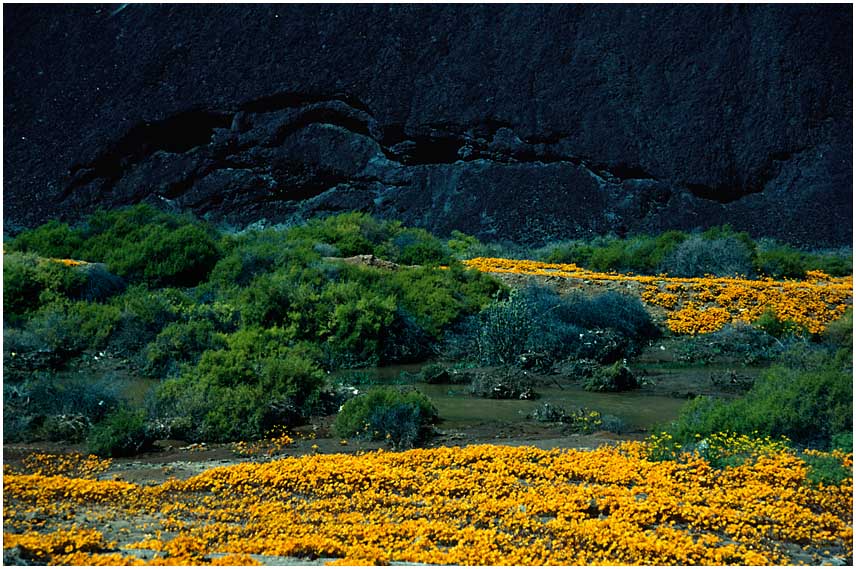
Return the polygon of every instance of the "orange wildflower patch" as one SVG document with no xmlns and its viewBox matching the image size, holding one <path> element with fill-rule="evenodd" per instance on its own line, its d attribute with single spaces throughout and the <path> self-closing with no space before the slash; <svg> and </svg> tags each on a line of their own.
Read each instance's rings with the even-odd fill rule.
<svg viewBox="0 0 856 569">
<path fill-rule="evenodd" d="M 5 547 L 39 547 L 42 562 L 69 564 L 182 564 L 255 563 L 251 555 L 288 556 L 350 564 L 425 563 L 448 565 L 597 565 L 765 565 L 852 559 L 852 477 L 837 486 L 814 486 L 807 481 L 808 467 L 799 456 L 768 442 L 747 462 L 717 470 L 698 454 L 679 454 L 674 460 L 650 461 L 653 442 L 636 442 L 589 451 L 487 445 L 345 455 L 312 455 L 213 468 L 186 480 L 169 480 L 157 486 L 11 473 L 4 475 Z M 115 520 L 133 521 L 138 538 L 106 535 Z M 852 454 L 839 453 L 836 460 L 852 465 Z M 85 519 L 91 527 L 76 527 L 73 520 Z"/>
<path fill-rule="evenodd" d="M 828 323 L 839 317 L 852 302 L 853 283 L 852 276 L 833 278 L 820 271 L 807 271 L 805 280 L 783 280 L 712 277 L 690 278 L 675 278 L 664 275 L 652 276 L 625 275 L 616 273 L 600 273 L 584 269 L 572 264 L 554 264 L 525 260 L 490 258 L 478 258 L 463 262 L 469 267 L 484 272 L 522 274 L 577 279 L 597 283 L 616 281 L 636 283 L 643 288 L 639 294 L 644 303 L 666 310 L 665 324 L 672 332 L 691 334 L 714 332 L 729 323 L 752 322 L 767 310 L 772 309 L 780 320 L 790 320 L 805 327 L 811 333 L 821 333 Z"/>
</svg>

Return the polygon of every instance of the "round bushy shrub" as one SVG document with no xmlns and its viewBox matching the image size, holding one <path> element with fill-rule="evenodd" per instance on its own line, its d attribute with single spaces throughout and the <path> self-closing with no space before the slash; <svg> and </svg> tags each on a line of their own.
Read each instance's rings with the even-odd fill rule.
<svg viewBox="0 0 856 569">
<path fill-rule="evenodd" d="M 437 410 L 428 397 L 417 391 L 404 392 L 392 387 L 377 387 L 348 401 L 343 406 L 336 418 L 334 428 L 337 434 L 344 437 L 355 436 L 366 438 L 370 440 L 388 440 L 397 448 L 410 448 L 424 441 L 430 432 L 430 426 L 438 420 Z"/>
<path fill-rule="evenodd" d="M 623 362 L 615 362 L 614 364 L 601 368 L 583 382 L 584 389 L 588 391 L 614 392 L 623 391 L 634 389 L 639 387 L 638 380 L 630 369 Z"/>
<path fill-rule="evenodd" d="M 150 448 L 155 439 L 146 424 L 146 417 L 143 411 L 120 408 L 93 427 L 87 440 L 89 452 L 100 456 L 111 457 L 129 456 L 141 452 Z"/>
</svg>

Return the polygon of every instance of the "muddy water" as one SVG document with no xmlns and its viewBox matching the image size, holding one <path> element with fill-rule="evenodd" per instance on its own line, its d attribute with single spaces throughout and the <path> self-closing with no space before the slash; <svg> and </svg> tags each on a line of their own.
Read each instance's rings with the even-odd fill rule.
<svg viewBox="0 0 856 569">
<path fill-rule="evenodd" d="M 432 399 L 446 425 L 450 427 L 463 427 L 492 421 L 507 422 L 525 421 L 535 408 L 546 401 L 569 410 L 583 407 L 618 417 L 631 429 L 648 429 L 657 424 L 675 419 L 687 401 L 670 397 L 647 395 L 640 391 L 617 393 L 595 393 L 586 391 L 577 385 L 566 386 L 562 389 L 555 387 L 540 387 L 535 390 L 541 397 L 535 401 L 507 400 L 492 400 L 473 397 L 467 392 L 467 386 L 415 384 L 417 388 Z"/>
<path fill-rule="evenodd" d="M 489 423 L 513 423 L 527 421 L 530 414 L 544 401 L 570 410 L 583 407 L 618 417 L 625 423 L 628 429 L 646 429 L 675 419 L 688 400 L 665 395 L 653 394 L 645 389 L 619 393 L 600 393 L 584 391 L 580 385 L 542 386 L 535 389 L 540 397 L 535 401 L 517 400 L 490 400 L 471 396 L 467 385 L 426 384 L 412 381 L 406 374 L 417 374 L 424 364 L 414 364 L 355 370 L 341 371 L 330 375 L 330 380 L 357 385 L 363 390 L 374 384 L 399 384 L 412 385 L 430 398 L 438 410 L 444 425 L 448 428 L 461 428 Z M 136 405 L 142 406 L 150 391 L 158 385 L 159 381 L 140 378 L 125 385 L 123 395 Z"/>
<path fill-rule="evenodd" d="M 391 366 L 333 373 L 334 378 L 349 384 L 353 378 L 372 384 L 399 384 L 412 385 L 430 398 L 437 408 L 445 426 L 451 428 L 460 428 L 494 422 L 505 423 L 523 422 L 542 403 L 547 402 L 570 410 L 583 407 L 618 417 L 625 423 L 628 429 L 646 429 L 676 419 L 687 400 L 666 395 L 654 394 L 644 389 L 618 393 L 600 393 L 584 391 L 580 385 L 542 386 L 534 389 L 540 397 L 535 401 L 517 400 L 495 400 L 473 397 L 469 392 L 468 385 L 430 384 L 408 381 L 407 374 L 417 374 L 424 363 L 404 366 Z"/>
</svg>

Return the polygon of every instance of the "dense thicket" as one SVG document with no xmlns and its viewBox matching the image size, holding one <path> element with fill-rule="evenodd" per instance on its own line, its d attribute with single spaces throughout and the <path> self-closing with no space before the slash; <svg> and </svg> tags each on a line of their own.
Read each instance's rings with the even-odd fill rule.
<svg viewBox="0 0 856 569">
<path fill-rule="evenodd" d="M 23 403 L 61 382 L 47 369 L 61 370 L 76 358 L 100 354 L 126 358 L 138 371 L 163 381 L 148 409 L 171 434 L 191 439 L 222 440 L 262 436 L 269 427 L 294 424 L 323 404 L 326 372 L 340 368 L 421 360 L 437 350 L 448 327 L 487 305 L 502 288 L 493 278 L 462 267 L 453 257 L 449 245 L 424 231 L 355 212 L 311 221 L 301 226 L 225 234 L 190 217 L 168 214 L 143 205 L 127 209 L 98 213 L 74 227 L 55 222 L 25 232 L 7 244 L 9 252 L 4 258 L 7 367 L 16 395 L 6 437 L 45 437 L 44 413 Z M 120 408 L 118 399 L 105 397 L 98 416 L 79 412 L 74 419 L 86 425 L 104 422 L 89 439 L 94 449 L 104 452 L 112 436 L 116 441 L 115 453 L 128 452 L 126 432 L 137 433 L 139 417 Z M 353 255 L 374 255 L 392 263 L 379 267 L 339 260 Z M 50 410 L 69 414 L 69 405 L 57 404 Z"/>
</svg>

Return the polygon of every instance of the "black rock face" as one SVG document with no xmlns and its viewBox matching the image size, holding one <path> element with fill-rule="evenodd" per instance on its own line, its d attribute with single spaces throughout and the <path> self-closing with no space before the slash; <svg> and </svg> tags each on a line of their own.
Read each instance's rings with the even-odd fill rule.
<svg viewBox="0 0 856 569">
<path fill-rule="evenodd" d="M 533 243 L 595 234 L 691 229 L 726 223 L 753 234 L 813 245 L 839 245 L 852 241 L 852 12 L 849 6 L 623 6 L 611 5 L 519 6 L 309 5 L 105 5 L 37 6 L 4 5 L 4 222 L 10 230 L 58 217 L 73 221 L 95 209 L 146 201 L 232 223 L 286 222 L 320 213 L 359 209 L 445 233 L 457 228 L 481 237 Z"/>
</svg>

